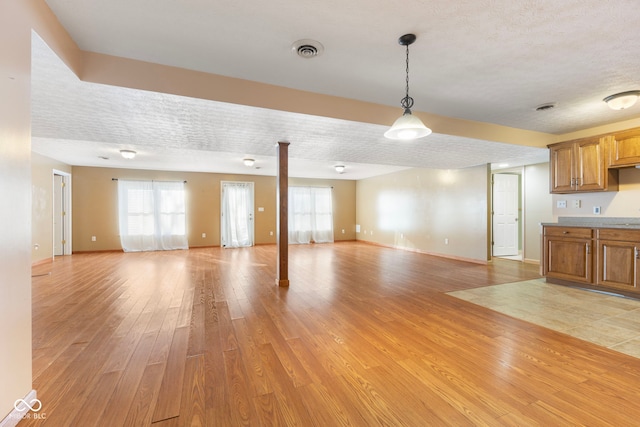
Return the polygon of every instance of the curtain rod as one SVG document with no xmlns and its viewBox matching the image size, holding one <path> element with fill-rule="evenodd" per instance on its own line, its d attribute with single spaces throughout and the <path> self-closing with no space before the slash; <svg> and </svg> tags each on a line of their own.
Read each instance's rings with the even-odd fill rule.
<svg viewBox="0 0 640 427">
<path fill-rule="evenodd" d="M 180 182 L 178 181 L 165 181 L 151 180 L 151 182 Z M 131 181 L 148 182 L 148 180 L 128 180 Z M 112 181 L 118 181 L 118 178 L 112 178 Z M 186 184 L 188 182 L 185 180 L 182 182 Z"/>
</svg>

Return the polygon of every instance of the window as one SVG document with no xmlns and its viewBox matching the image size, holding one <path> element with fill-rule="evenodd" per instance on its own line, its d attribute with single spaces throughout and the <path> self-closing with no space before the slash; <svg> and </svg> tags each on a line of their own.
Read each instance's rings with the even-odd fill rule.
<svg viewBox="0 0 640 427">
<path fill-rule="evenodd" d="M 118 180 L 119 230 L 122 247 L 125 252 L 182 249 L 188 249 L 188 245 L 186 233 L 186 217 L 184 183 L 177 182 L 134 181 Z"/>
<path fill-rule="evenodd" d="M 308 243 L 312 242 L 319 243 L 334 242 L 333 229 L 332 200 L 332 189 L 328 187 L 289 187 L 289 221 L 288 225 L 289 229 L 289 243 Z"/>
</svg>

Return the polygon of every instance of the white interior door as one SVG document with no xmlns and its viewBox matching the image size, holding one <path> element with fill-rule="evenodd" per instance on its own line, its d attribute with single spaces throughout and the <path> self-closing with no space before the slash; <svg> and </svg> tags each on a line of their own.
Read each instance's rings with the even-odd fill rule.
<svg viewBox="0 0 640 427">
<path fill-rule="evenodd" d="M 245 247 L 254 245 L 254 187 L 253 182 L 235 182 L 223 181 L 221 184 L 221 246 L 228 248 Z"/>
<path fill-rule="evenodd" d="M 65 213 L 65 202 L 64 198 L 65 194 L 64 187 L 65 184 L 63 176 L 55 174 L 53 184 L 54 188 L 53 195 L 53 252 L 54 256 L 61 256 L 65 254 Z"/>
<path fill-rule="evenodd" d="M 493 185 L 493 248 L 492 252 L 493 256 L 507 256 L 518 255 L 519 239 L 519 232 L 518 221 L 519 213 L 518 209 L 519 189 L 519 176 L 515 174 L 494 174 Z"/>
</svg>

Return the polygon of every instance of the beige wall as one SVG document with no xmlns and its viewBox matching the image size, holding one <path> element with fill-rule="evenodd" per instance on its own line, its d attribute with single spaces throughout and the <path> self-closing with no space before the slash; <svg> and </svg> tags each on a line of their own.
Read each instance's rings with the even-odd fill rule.
<svg viewBox="0 0 640 427">
<path fill-rule="evenodd" d="M 71 174 L 71 166 L 61 163 L 49 158 L 32 152 L 31 170 L 32 186 L 31 184 L 32 204 L 32 239 L 31 254 L 32 264 L 49 259 L 53 258 L 53 175 L 55 170 Z"/>
<path fill-rule="evenodd" d="M 619 191 L 614 192 L 572 194 L 554 194 L 552 197 L 552 206 L 554 219 L 560 216 L 613 217 L 636 217 L 640 216 L 640 169 L 632 168 L 624 168 L 619 170 Z M 557 201 L 562 200 L 567 201 L 567 208 L 557 208 Z M 593 206 L 601 206 L 601 215 L 593 215 Z M 573 204 L 576 199 L 580 201 L 581 208 L 573 208 Z"/>
<path fill-rule="evenodd" d="M 31 361 L 31 253 L 30 249 L 31 235 L 31 197 L 30 154 L 30 52 L 31 30 L 27 8 L 21 0 L 0 1 L 0 195 L 2 202 L 0 213 L 0 421 L 14 409 L 13 403 L 16 399 L 25 397 L 31 390 L 32 384 Z"/>
<path fill-rule="evenodd" d="M 470 168 L 453 170 L 412 169 L 358 181 L 356 187 L 356 221 L 361 227 L 356 239 L 384 245 L 452 257 L 484 262 L 488 260 L 488 192 L 489 170 L 487 165 Z"/>
<path fill-rule="evenodd" d="M 267 244 L 276 242 L 276 178 L 264 176 L 158 171 L 81 167 L 73 167 L 72 173 L 73 191 L 73 252 L 112 250 L 121 249 L 118 232 L 117 191 L 117 183 L 111 178 L 130 179 L 187 181 L 187 217 L 189 247 L 220 246 L 220 190 L 222 181 L 237 181 L 254 182 L 255 202 L 255 244 Z M 355 181 L 298 179 L 291 178 L 290 185 L 332 186 L 334 190 L 334 218 L 335 240 L 355 240 Z M 91 236 L 96 236 L 96 242 L 91 241 Z M 207 235 L 202 239 L 202 233 Z M 264 210 L 258 211 L 261 206 Z"/>
<path fill-rule="evenodd" d="M 525 166 L 523 179 L 524 183 L 524 201 L 523 205 L 524 213 L 524 244 L 523 257 L 526 262 L 532 262 L 539 263 L 541 258 L 541 230 L 540 223 L 547 222 L 552 222 L 553 216 L 551 207 L 552 203 L 552 198 L 549 192 L 549 162 L 545 163 Z"/>
</svg>

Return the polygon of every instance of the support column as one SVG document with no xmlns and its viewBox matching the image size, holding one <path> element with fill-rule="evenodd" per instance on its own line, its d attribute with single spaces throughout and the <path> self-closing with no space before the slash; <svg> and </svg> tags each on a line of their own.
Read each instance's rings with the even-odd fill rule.
<svg viewBox="0 0 640 427">
<path fill-rule="evenodd" d="M 276 284 L 281 287 L 289 287 L 288 270 L 288 150 L 289 142 L 278 142 L 277 149 L 277 191 L 276 195 L 277 199 L 277 261 Z"/>
</svg>

